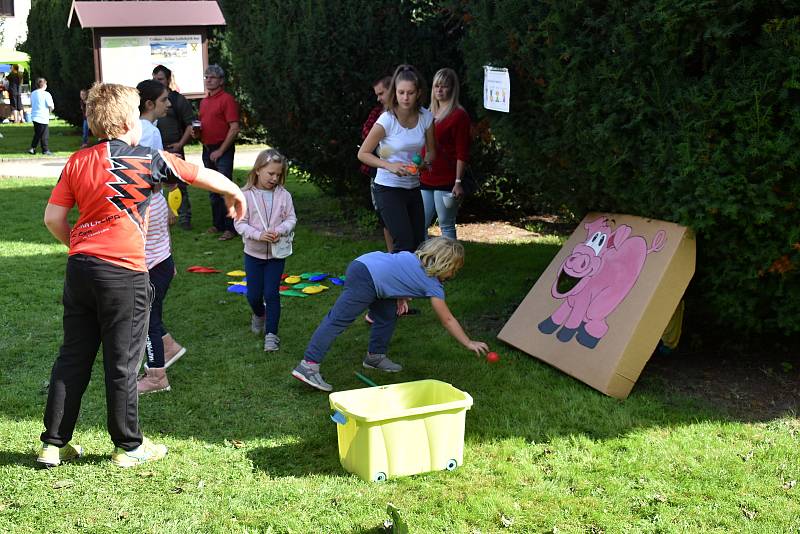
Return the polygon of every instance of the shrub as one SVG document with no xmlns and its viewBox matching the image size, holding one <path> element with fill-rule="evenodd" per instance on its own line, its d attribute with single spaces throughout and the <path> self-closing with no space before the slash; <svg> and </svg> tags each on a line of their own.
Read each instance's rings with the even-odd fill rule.
<svg viewBox="0 0 800 534">
<path fill-rule="evenodd" d="M 590 209 L 624 212 L 678 222 L 693 228 L 698 238 L 698 264 L 691 295 L 720 321 L 742 330 L 800 332 L 800 245 L 798 164 L 800 62 L 799 9 L 789 2 L 696 3 L 688 0 L 615 2 L 530 2 L 469 0 L 450 7 L 461 16 L 467 32 L 462 44 L 468 75 L 466 86 L 475 100 L 481 98 L 483 64 L 509 67 L 512 81 L 511 114 L 478 110 L 509 157 L 505 164 L 553 207 L 563 204 L 578 215 Z"/>
<path fill-rule="evenodd" d="M 362 0 L 352 2 L 316 1 L 312 2 L 250 1 L 228 0 L 222 3 L 227 22 L 226 44 L 242 90 L 247 96 L 255 119 L 265 125 L 268 142 L 283 151 L 303 170 L 310 172 L 313 181 L 327 191 L 342 196 L 354 196 L 368 203 L 368 180 L 360 172 L 356 154 L 361 141 L 359 129 L 375 102 L 371 82 L 385 74 L 391 74 L 398 63 L 413 63 L 429 80 L 437 69 L 447 65 L 460 70 L 457 38 L 440 31 L 443 23 L 436 9 L 426 2 L 373 2 Z"/>
<path fill-rule="evenodd" d="M 71 0 L 33 0 L 28 17 L 28 36 L 21 48 L 31 56 L 32 85 L 37 77 L 45 77 L 48 81 L 48 91 L 52 94 L 57 115 L 76 126 L 80 126 L 82 122 L 79 93 L 80 89 L 89 87 L 94 79 L 94 69 L 91 31 L 75 28 L 67 28 L 66 24 L 71 4 Z"/>
</svg>

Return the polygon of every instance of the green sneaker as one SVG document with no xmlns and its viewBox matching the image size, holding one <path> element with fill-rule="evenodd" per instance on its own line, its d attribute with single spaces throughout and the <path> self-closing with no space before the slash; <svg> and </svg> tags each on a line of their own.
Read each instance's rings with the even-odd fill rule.
<svg viewBox="0 0 800 534">
<path fill-rule="evenodd" d="M 165 457 L 167 453 L 167 447 L 162 444 L 156 444 L 147 438 L 143 438 L 142 444 L 138 447 L 130 451 L 126 451 L 116 446 L 110 460 L 116 465 L 124 468 L 131 467 L 145 463 L 159 460 Z"/>
<path fill-rule="evenodd" d="M 58 466 L 63 462 L 72 460 L 83 456 L 83 448 L 78 445 L 72 445 L 68 443 L 63 447 L 60 448 L 51 444 L 43 443 L 36 461 L 48 468 Z"/>
</svg>

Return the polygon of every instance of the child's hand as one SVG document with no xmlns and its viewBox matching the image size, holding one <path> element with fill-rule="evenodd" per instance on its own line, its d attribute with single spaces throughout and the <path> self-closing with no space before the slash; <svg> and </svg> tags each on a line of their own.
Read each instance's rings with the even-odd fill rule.
<svg viewBox="0 0 800 534">
<path fill-rule="evenodd" d="M 270 243 L 274 243 L 277 242 L 278 238 L 279 237 L 277 232 L 271 231 L 264 231 L 261 235 L 260 240 L 265 241 Z"/>
<path fill-rule="evenodd" d="M 483 356 L 490 350 L 487 344 L 483 342 L 470 340 L 465 344 L 465 347 L 474 352 L 478 356 Z"/>
<path fill-rule="evenodd" d="M 408 313 L 410 299 L 399 298 L 397 301 L 397 309 L 396 313 L 398 317 L 407 313 Z"/>
</svg>

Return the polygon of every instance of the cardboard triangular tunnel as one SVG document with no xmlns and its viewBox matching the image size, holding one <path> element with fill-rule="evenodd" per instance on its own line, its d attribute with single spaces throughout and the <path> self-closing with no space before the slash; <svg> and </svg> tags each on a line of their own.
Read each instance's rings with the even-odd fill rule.
<svg viewBox="0 0 800 534">
<path fill-rule="evenodd" d="M 695 269 L 695 240 L 690 230 L 677 224 L 627 215 L 590 213 L 582 221 L 498 334 L 498 338 L 613 397 L 626 398 L 639 376 L 681 300 Z"/>
</svg>

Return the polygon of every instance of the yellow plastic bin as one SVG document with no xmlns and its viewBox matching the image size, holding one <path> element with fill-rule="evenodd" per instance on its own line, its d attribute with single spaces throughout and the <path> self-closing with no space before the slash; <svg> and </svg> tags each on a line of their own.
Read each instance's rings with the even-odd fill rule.
<svg viewBox="0 0 800 534">
<path fill-rule="evenodd" d="M 340 462 L 345 469 L 368 481 L 381 481 L 391 478 L 438 470 L 452 470 L 462 464 L 465 420 L 466 410 L 472 406 L 473 401 L 471 396 L 447 383 L 435 380 L 423 380 L 412 382 L 330 393 L 329 400 L 334 413 L 331 417 L 337 424 Z"/>
</svg>

